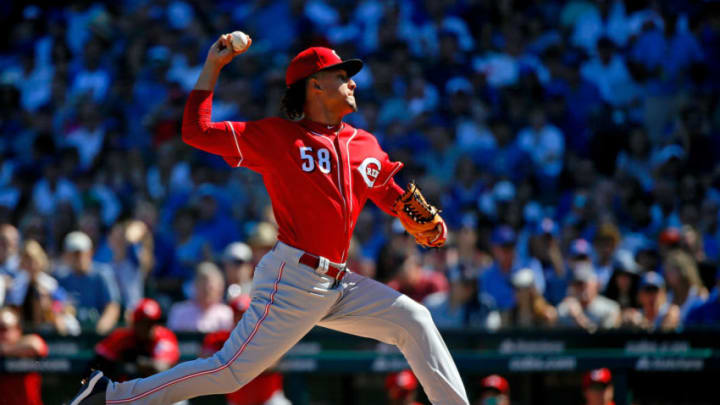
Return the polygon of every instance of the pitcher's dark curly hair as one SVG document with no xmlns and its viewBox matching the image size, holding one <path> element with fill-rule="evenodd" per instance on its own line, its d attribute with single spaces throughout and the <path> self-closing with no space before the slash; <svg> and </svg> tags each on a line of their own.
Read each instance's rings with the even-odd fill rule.
<svg viewBox="0 0 720 405">
<path fill-rule="evenodd" d="M 295 121 L 302 119 L 304 115 L 304 106 L 306 95 L 306 85 L 307 79 L 303 79 L 286 88 L 284 95 L 281 102 L 281 109 L 288 119 Z"/>
</svg>

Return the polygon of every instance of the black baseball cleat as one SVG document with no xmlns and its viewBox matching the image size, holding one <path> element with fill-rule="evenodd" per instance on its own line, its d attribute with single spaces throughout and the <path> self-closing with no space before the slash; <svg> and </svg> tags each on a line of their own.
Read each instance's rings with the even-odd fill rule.
<svg viewBox="0 0 720 405">
<path fill-rule="evenodd" d="M 98 370 L 94 370 L 87 379 L 83 380 L 81 389 L 69 404 L 70 405 L 103 405 L 107 402 L 105 396 L 107 386 L 110 380 L 104 376 L 102 371 Z"/>
</svg>

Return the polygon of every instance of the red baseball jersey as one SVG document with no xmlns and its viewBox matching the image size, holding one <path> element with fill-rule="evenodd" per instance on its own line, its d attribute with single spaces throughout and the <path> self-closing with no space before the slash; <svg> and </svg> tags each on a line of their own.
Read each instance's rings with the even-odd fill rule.
<svg viewBox="0 0 720 405">
<path fill-rule="evenodd" d="M 139 342 L 131 328 L 119 328 L 115 330 L 107 337 L 98 343 L 95 347 L 96 353 L 109 360 L 114 361 L 133 361 L 135 358 L 127 358 L 139 355 L 144 355 L 157 360 L 165 361 L 172 364 L 176 363 L 179 359 L 180 354 L 177 339 L 174 333 L 168 329 L 158 325 L 153 328 L 152 335 L 152 339 L 148 342 L 143 343 Z"/>
<path fill-rule="evenodd" d="M 226 397 L 229 405 L 258 405 L 263 404 L 269 400 L 275 393 L 283 389 L 283 375 L 277 372 L 264 372 L 235 392 L 227 394 Z M 220 350 L 225 342 L 230 336 L 231 331 L 218 331 L 207 334 L 203 341 L 203 352 L 210 354 Z"/>
<path fill-rule="evenodd" d="M 213 92 L 209 91 L 193 90 L 190 95 L 184 113 L 182 135 L 184 142 L 199 149 L 222 156 L 229 165 L 236 167 L 246 167 L 261 174 L 272 202 L 273 211 L 279 227 L 278 239 L 287 244 L 338 263 L 346 261 L 350 239 L 358 216 L 367 199 L 373 200 L 381 209 L 392 215 L 392 204 L 404 191 L 391 178 L 404 164 L 390 160 L 373 135 L 344 123 L 331 127 L 307 120 L 294 121 L 278 118 L 268 118 L 257 121 L 211 123 L 210 119 Z"/>
<path fill-rule="evenodd" d="M 0 400 L 0 404 L 7 405 L 42 405 L 41 387 L 42 383 L 42 378 L 40 374 L 36 372 L 28 373 L 6 373 L 0 374 Z M 37 352 L 38 357 L 46 357 L 48 354 L 48 349 L 41 337 L 43 345 L 38 354 Z"/>
</svg>

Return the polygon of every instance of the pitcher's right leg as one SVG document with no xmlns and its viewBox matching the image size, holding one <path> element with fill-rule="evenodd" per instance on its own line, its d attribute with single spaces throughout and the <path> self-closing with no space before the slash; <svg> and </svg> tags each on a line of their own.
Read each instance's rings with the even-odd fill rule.
<svg viewBox="0 0 720 405">
<path fill-rule="evenodd" d="M 167 404 L 198 396 L 234 392 L 275 362 L 310 330 L 336 300 L 339 293 L 337 289 L 325 289 L 317 275 L 271 252 L 258 265 L 255 276 L 251 306 L 238 324 L 221 350 L 211 357 L 182 363 L 166 371 L 147 378 L 108 384 L 106 404 Z"/>
</svg>

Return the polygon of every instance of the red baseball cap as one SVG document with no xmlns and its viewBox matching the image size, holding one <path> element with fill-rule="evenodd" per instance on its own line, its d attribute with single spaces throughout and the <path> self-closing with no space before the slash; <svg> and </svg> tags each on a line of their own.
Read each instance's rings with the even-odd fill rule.
<svg viewBox="0 0 720 405">
<path fill-rule="evenodd" d="M 297 82 L 309 76 L 322 70 L 331 69 L 344 69 L 350 77 L 356 74 L 363 66 L 363 62 L 358 59 L 350 59 L 343 61 L 334 50 L 323 47 L 310 47 L 296 55 L 291 61 L 286 72 L 286 84 L 288 87 Z"/>
<path fill-rule="evenodd" d="M 135 308 L 132 315 L 132 319 L 134 323 L 143 320 L 147 320 L 156 321 L 160 319 L 162 314 L 161 308 L 157 301 L 147 298 L 143 298 L 145 299 L 140 300 L 138 304 Z"/>
<path fill-rule="evenodd" d="M 242 313 L 246 312 L 250 305 L 251 299 L 250 295 L 246 294 L 241 294 L 231 300 L 229 304 L 233 311 L 238 313 Z"/>
<path fill-rule="evenodd" d="M 481 384 L 482 388 L 489 388 L 494 389 L 498 391 L 503 394 L 507 394 L 509 391 L 509 384 L 506 379 L 499 375 L 494 374 L 488 376 L 481 380 Z"/>
<path fill-rule="evenodd" d="M 399 372 L 388 375 L 385 382 L 385 386 L 391 399 L 398 399 L 405 398 L 418 387 L 418 382 L 411 370 L 404 370 Z"/>
<path fill-rule="evenodd" d="M 583 379 L 583 388 L 586 389 L 592 384 L 596 384 L 609 385 L 612 381 L 612 375 L 609 369 L 605 368 L 598 369 L 592 370 L 590 372 L 586 373 Z"/>
</svg>

